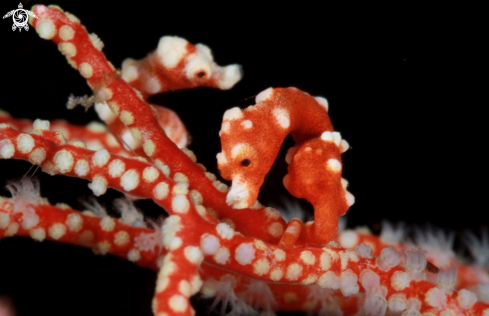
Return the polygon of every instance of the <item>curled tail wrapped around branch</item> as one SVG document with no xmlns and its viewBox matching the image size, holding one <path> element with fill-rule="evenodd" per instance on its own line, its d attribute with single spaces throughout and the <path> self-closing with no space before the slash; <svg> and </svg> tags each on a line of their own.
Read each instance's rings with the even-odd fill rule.
<svg viewBox="0 0 489 316">
<path fill-rule="evenodd" d="M 256 104 L 242 111 L 238 108 L 233 108 L 225 112 L 220 133 L 222 146 L 222 152 L 217 155 L 219 168 L 224 178 L 232 181 L 232 186 L 227 196 L 227 203 L 237 209 L 249 207 L 255 203 L 259 190 L 279 151 L 281 145 L 287 135 L 291 133 L 297 145 L 289 150 L 286 159 L 289 164 L 288 173 L 284 178 L 284 185 L 294 196 L 307 199 L 313 204 L 315 211 L 315 221 L 306 223 L 301 229 L 293 229 L 295 237 L 281 244 L 285 247 L 291 247 L 298 238 L 307 243 L 324 244 L 331 240 L 336 233 L 338 226 L 338 216 L 344 215 L 349 207 L 354 203 L 354 197 L 346 189 L 347 181 L 341 177 L 342 166 L 340 154 L 350 147 L 333 128 L 327 112 L 329 106 L 325 98 L 313 97 L 295 88 L 270 88 L 257 95 Z"/>
</svg>

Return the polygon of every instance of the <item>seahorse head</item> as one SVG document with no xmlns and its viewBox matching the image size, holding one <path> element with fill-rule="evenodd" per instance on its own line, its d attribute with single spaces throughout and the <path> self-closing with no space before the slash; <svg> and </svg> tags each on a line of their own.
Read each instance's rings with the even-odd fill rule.
<svg viewBox="0 0 489 316">
<path fill-rule="evenodd" d="M 240 209 L 250 207 L 256 202 L 260 188 L 263 183 L 265 176 L 270 169 L 280 148 L 281 141 L 271 137 L 270 126 L 262 121 L 260 107 L 264 105 L 263 102 L 258 102 L 256 106 L 251 106 L 242 112 L 238 107 L 227 110 L 224 115 L 220 133 L 221 138 L 222 152 L 217 154 L 218 166 L 221 172 L 221 176 L 228 180 L 232 180 L 232 185 L 227 197 L 227 203 L 234 208 Z"/>
</svg>

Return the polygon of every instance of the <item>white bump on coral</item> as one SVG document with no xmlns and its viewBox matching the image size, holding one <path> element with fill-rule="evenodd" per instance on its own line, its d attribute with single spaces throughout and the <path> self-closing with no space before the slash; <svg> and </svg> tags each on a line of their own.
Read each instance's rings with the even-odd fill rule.
<svg viewBox="0 0 489 316">
<path fill-rule="evenodd" d="M 465 309 L 470 309 L 477 302 L 477 298 L 476 294 L 472 292 L 465 289 L 461 289 L 458 293 L 457 300 L 460 306 L 461 307 Z"/>
<path fill-rule="evenodd" d="M 305 264 L 310 265 L 314 265 L 316 259 L 312 252 L 310 251 L 304 250 L 306 251 L 302 251 L 300 255 L 300 258 Z"/>
<path fill-rule="evenodd" d="M 342 272 L 340 278 L 340 289 L 343 295 L 345 296 L 349 296 L 358 293 L 359 289 L 359 287 L 357 283 L 358 279 L 357 275 L 350 269 L 347 270 Z"/>
<path fill-rule="evenodd" d="M 388 302 L 388 306 L 391 312 L 400 312 L 405 310 L 407 306 L 407 302 L 406 298 L 404 294 L 394 294 L 389 298 Z"/>
<path fill-rule="evenodd" d="M 438 288 L 437 287 L 433 287 L 425 293 L 425 300 L 428 305 L 436 308 L 440 310 L 446 307 L 446 293 Z"/>
<path fill-rule="evenodd" d="M 397 291 L 401 291 L 410 286 L 411 278 L 406 272 L 401 271 L 396 271 L 391 277 L 391 286 Z"/>
<path fill-rule="evenodd" d="M 60 150 L 54 155 L 53 159 L 56 170 L 57 170 L 62 173 L 70 172 L 72 170 L 74 162 L 74 159 L 72 155 L 69 151 L 65 150 Z"/>
<path fill-rule="evenodd" d="M 248 120 L 244 120 L 241 124 L 241 125 L 244 129 L 248 129 L 252 128 L 252 125 L 253 127 L 252 121 Z"/>
<path fill-rule="evenodd" d="M 64 41 L 68 41 L 72 39 L 74 36 L 74 29 L 67 25 L 63 25 L 59 30 L 59 34 L 60 38 Z"/>
<path fill-rule="evenodd" d="M 163 66 L 170 69 L 176 67 L 180 62 L 183 58 L 187 51 L 186 47 L 188 43 L 185 39 L 177 37 L 169 36 L 165 36 L 160 38 L 157 49 L 156 53 L 160 61 Z"/>
<path fill-rule="evenodd" d="M 380 285 L 380 278 L 378 274 L 373 271 L 369 269 L 364 269 L 360 274 L 360 281 L 362 285 L 365 289 L 368 294 L 371 290 Z"/>
<path fill-rule="evenodd" d="M 4 140 L 0 141 L 0 157 L 7 159 L 11 158 L 14 154 L 15 152 L 15 148 L 11 141 L 9 140 Z"/>
<path fill-rule="evenodd" d="M 276 261 L 280 262 L 285 260 L 286 258 L 286 253 L 284 251 L 280 249 L 276 249 L 273 253 Z"/>
<path fill-rule="evenodd" d="M 50 128 L 50 122 L 46 120 L 36 119 L 33 123 L 33 129 L 36 130 L 40 131 L 43 130 L 49 130 Z"/>
<path fill-rule="evenodd" d="M 211 255 L 215 254 L 218 250 L 220 246 L 220 242 L 219 240 L 216 236 L 206 233 L 201 236 L 201 240 L 200 243 L 202 251 L 205 255 Z"/>
<path fill-rule="evenodd" d="M 56 35 L 56 30 L 57 32 L 55 25 L 51 20 L 47 19 L 42 19 L 37 22 L 37 23 L 35 27 L 36 31 L 41 38 L 48 40 L 52 38 Z"/>
<path fill-rule="evenodd" d="M 270 268 L 270 264 L 268 260 L 264 258 L 260 258 L 262 259 L 258 259 L 253 265 L 254 269 L 253 272 L 257 275 L 261 276 L 266 274 L 268 273 Z"/>
<path fill-rule="evenodd" d="M 169 298 L 168 305 L 172 311 L 178 313 L 182 313 L 187 310 L 188 306 L 188 299 L 181 295 L 176 294 Z"/>
<path fill-rule="evenodd" d="M 81 159 L 76 162 L 74 170 L 77 175 L 81 177 L 83 177 L 87 175 L 89 173 L 90 169 L 88 161 L 84 160 L 85 159 Z"/>
<path fill-rule="evenodd" d="M 230 257 L 230 253 L 228 248 L 226 247 L 220 247 L 213 257 L 216 262 L 223 265 L 227 263 Z"/>
<path fill-rule="evenodd" d="M 163 223 L 161 232 L 162 236 L 162 240 L 163 244 L 165 247 L 169 247 L 171 240 L 171 238 L 175 237 L 177 232 L 181 230 L 182 227 L 181 220 L 180 216 L 175 215 L 171 215 L 165 219 Z"/>
<path fill-rule="evenodd" d="M 94 165 L 98 167 L 102 167 L 109 161 L 110 157 L 110 156 L 109 152 L 105 149 L 101 149 L 101 150 L 96 151 L 92 157 L 92 162 Z"/>
<path fill-rule="evenodd" d="M 40 241 L 40 242 L 44 240 L 46 236 L 46 233 L 44 229 L 45 228 L 39 227 L 32 229 L 29 232 L 29 234 L 33 240 Z"/>
<path fill-rule="evenodd" d="M 118 246 L 122 246 L 126 245 L 130 242 L 130 238 L 129 234 L 125 231 L 120 231 L 116 233 L 114 237 L 114 244 Z"/>
<path fill-rule="evenodd" d="M 457 279 L 457 273 L 458 267 L 453 267 L 455 268 L 449 268 L 446 270 L 440 269 L 437 276 L 437 280 L 438 286 L 446 291 L 451 291 L 455 286 Z"/>
<path fill-rule="evenodd" d="M 286 279 L 290 281 L 295 281 L 299 279 L 302 275 L 303 267 L 300 265 L 296 263 L 293 263 L 288 266 L 286 274 Z"/>
<path fill-rule="evenodd" d="M 329 289 L 336 290 L 340 288 L 340 277 L 336 275 L 333 271 L 329 271 L 325 273 L 318 279 L 317 284 L 323 288 L 327 288 Z"/>
<path fill-rule="evenodd" d="M 158 78 L 153 76 L 154 77 L 150 77 L 146 82 L 144 86 L 145 90 L 150 94 L 155 94 L 161 91 L 162 87 L 161 83 Z"/>
<path fill-rule="evenodd" d="M 273 114 L 276 121 L 282 128 L 287 129 L 290 125 L 290 119 L 289 112 L 285 109 L 280 108 L 276 108 L 272 110 L 272 114 Z"/>
<path fill-rule="evenodd" d="M 32 164 L 39 165 L 45 160 L 46 156 L 46 152 L 44 148 L 38 148 L 34 150 L 29 154 L 29 160 Z"/>
<path fill-rule="evenodd" d="M 100 226 L 103 231 L 110 232 L 114 230 L 116 224 L 114 219 L 108 216 L 104 216 L 100 222 Z"/>
<path fill-rule="evenodd" d="M 88 184 L 88 186 L 93 192 L 95 196 L 99 196 L 104 194 L 106 192 L 108 183 L 107 184 L 107 180 L 102 176 L 96 175 L 98 176 L 94 176 L 92 183 Z"/>
<path fill-rule="evenodd" d="M 411 276 L 414 277 L 418 277 L 421 272 L 426 268 L 427 262 L 424 254 L 422 250 L 410 250 L 412 251 L 407 251 L 407 253 L 403 254 L 404 258 L 404 262 L 406 266 L 406 269 Z"/>
<path fill-rule="evenodd" d="M 123 189 L 128 192 L 138 187 L 140 179 L 139 178 L 139 174 L 136 169 L 130 169 L 123 174 L 120 179 L 120 184 L 123 188 Z"/>
<path fill-rule="evenodd" d="M 19 228 L 19 224 L 15 222 L 14 222 L 9 225 L 4 233 L 4 236 L 7 237 L 11 237 L 15 235 L 17 233 Z"/>
<path fill-rule="evenodd" d="M 186 297 L 190 297 L 191 295 L 191 287 L 189 282 L 185 280 L 183 280 L 179 282 L 178 287 L 179 292 Z"/>
<path fill-rule="evenodd" d="M 188 177 L 185 174 L 178 172 L 174 174 L 174 181 L 180 183 L 185 184 L 189 183 Z"/>
<path fill-rule="evenodd" d="M 325 271 L 330 269 L 332 261 L 332 257 L 330 253 L 326 252 L 323 252 L 320 257 L 320 265 L 323 271 L 324 269 Z"/>
<path fill-rule="evenodd" d="M 252 243 L 242 243 L 236 248 L 235 253 L 235 258 L 238 263 L 242 265 L 246 265 L 251 263 L 255 257 L 255 250 Z"/>
<path fill-rule="evenodd" d="M 102 120 L 108 124 L 112 123 L 116 118 L 116 116 L 110 109 L 106 102 L 99 102 L 101 103 L 96 102 L 94 107 L 97 113 L 101 120 Z"/>
<path fill-rule="evenodd" d="M 395 251 L 394 247 L 387 247 L 389 248 L 385 248 L 381 251 L 381 255 L 376 259 L 376 263 L 379 268 L 384 271 L 388 271 L 392 268 L 396 266 L 400 263 L 400 255 Z"/>
<path fill-rule="evenodd" d="M 17 138 L 17 148 L 21 153 L 26 154 L 30 153 L 35 145 L 34 140 L 31 135 L 27 134 L 20 134 Z"/>
<path fill-rule="evenodd" d="M 93 73 L 93 69 L 91 65 L 86 62 L 84 62 L 79 65 L 79 71 L 82 77 L 83 77 L 87 79 L 91 77 L 92 77 Z"/>
<path fill-rule="evenodd" d="M 137 260 L 141 259 L 141 255 L 139 251 L 140 250 L 135 249 L 131 249 L 128 253 L 127 258 L 129 261 L 134 262 L 139 261 Z"/>
<path fill-rule="evenodd" d="M 327 162 L 327 168 L 332 171 L 336 173 L 337 172 L 341 172 L 342 168 L 341 162 L 336 159 L 332 158 L 330 158 Z"/>
<path fill-rule="evenodd" d="M 192 201 L 196 206 L 198 205 L 202 205 L 203 201 L 203 199 L 202 195 L 199 191 L 195 190 L 191 190 L 190 192 L 190 196 Z"/>
<path fill-rule="evenodd" d="M 10 223 L 10 216 L 8 214 L 1 212 L 0 213 L 0 229 L 5 229 Z"/>
<path fill-rule="evenodd" d="M 270 274 L 270 279 L 273 281 L 280 281 L 282 279 L 283 275 L 283 270 L 279 268 L 273 268 Z"/>
<path fill-rule="evenodd" d="M 165 182 L 160 182 L 155 186 L 153 190 L 153 194 L 156 199 L 161 200 L 166 198 L 169 192 L 169 187 L 167 183 Z"/>
<path fill-rule="evenodd" d="M 227 240 L 231 240 L 234 236 L 234 231 L 228 224 L 224 223 L 218 223 L 220 224 L 216 225 L 216 231 L 220 237 Z"/>
<path fill-rule="evenodd" d="M 100 254 L 104 255 L 108 253 L 111 247 L 111 244 L 107 241 L 104 240 L 104 241 L 97 243 L 97 249 Z"/>
<path fill-rule="evenodd" d="M 372 257 L 373 251 L 371 247 L 369 245 L 362 243 L 355 248 L 355 252 L 361 257 L 365 258 L 369 258 Z"/>
<path fill-rule="evenodd" d="M 124 173 L 125 169 L 125 164 L 122 160 L 118 159 L 115 159 L 109 164 L 108 169 L 109 176 L 110 176 L 113 178 L 119 177 Z"/>
<path fill-rule="evenodd" d="M 150 167 L 146 167 L 143 171 L 143 179 L 148 182 L 150 183 L 154 181 L 158 178 L 159 174 L 158 170 L 155 167 L 151 166 Z"/>
<path fill-rule="evenodd" d="M 199 248 L 194 246 L 188 246 L 184 248 L 184 255 L 187 260 L 191 263 L 197 265 L 201 263 L 203 259 L 203 255 Z"/>
<path fill-rule="evenodd" d="M 364 306 L 366 314 L 366 315 L 377 316 L 384 316 L 387 308 L 387 301 L 384 296 L 383 296 L 379 294 L 371 294 L 373 295 L 368 295 L 366 300 L 365 301 Z"/>
<path fill-rule="evenodd" d="M 81 216 L 81 215 L 74 213 L 67 215 L 66 224 L 67 226 L 69 231 L 73 232 L 77 232 L 81 230 L 83 226 L 83 219 Z"/>
<path fill-rule="evenodd" d="M 354 231 L 350 230 L 348 230 L 341 232 L 338 237 L 339 237 L 338 241 L 340 245 L 344 248 L 349 249 L 354 247 L 358 244 L 359 238 L 358 234 Z"/>
<path fill-rule="evenodd" d="M 187 213 L 190 207 L 190 205 L 189 201 L 185 195 L 179 194 L 172 198 L 172 210 L 177 213 L 181 213 L 183 214 Z"/>
<path fill-rule="evenodd" d="M 69 58 L 76 56 L 77 52 L 76 46 L 71 43 L 65 42 L 63 42 L 58 45 L 58 47 L 59 51 L 64 55 Z M 77 68 L 73 65 L 75 68 L 75 69 Z"/>
<path fill-rule="evenodd" d="M 132 113 L 126 110 L 122 110 L 120 113 L 120 118 L 123 123 L 127 126 L 128 125 L 130 125 L 134 123 L 134 117 Z"/>
</svg>

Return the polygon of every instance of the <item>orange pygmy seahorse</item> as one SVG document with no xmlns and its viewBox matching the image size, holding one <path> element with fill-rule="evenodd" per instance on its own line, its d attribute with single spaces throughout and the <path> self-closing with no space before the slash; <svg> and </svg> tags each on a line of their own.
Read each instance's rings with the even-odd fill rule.
<svg viewBox="0 0 489 316">
<path fill-rule="evenodd" d="M 218 166 L 224 179 L 232 180 L 232 186 L 227 196 L 227 203 L 237 209 L 247 208 L 253 205 L 257 199 L 259 190 L 277 155 L 282 143 L 287 135 L 291 133 L 297 145 L 289 149 L 286 158 L 288 165 L 288 173 L 283 180 L 284 185 L 291 194 L 299 198 L 305 198 L 313 204 L 315 221 L 306 223 L 303 227 L 301 220 L 295 219 L 290 221 L 280 243 L 284 247 L 292 247 L 299 237 L 303 242 L 315 244 L 324 244 L 330 241 L 337 232 L 339 216 L 343 215 L 354 202 L 354 196 L 346 190 L 347 181 L 341 177 L 342 166 L 340 154 L 350 147 L 333 128 L 327 112 L 329 106 L 325 98 L 312 96 L 295 88 L 268 88 L 256 96 L 256 104 L 242 111 L 237 107 L 227 110 L 224 115 L 220 133 L 222 148 L 222 152 L 217 155 Z"/>
</svg>

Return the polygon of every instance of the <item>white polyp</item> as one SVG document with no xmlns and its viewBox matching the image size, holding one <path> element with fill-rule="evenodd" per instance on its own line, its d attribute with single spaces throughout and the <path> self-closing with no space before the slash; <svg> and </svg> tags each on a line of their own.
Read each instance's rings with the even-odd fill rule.
<svg viewBox="0 0 489 316">
<path fill-rule="evenodd" d="M 381 251 L 381 255 L 377 258 L 376 262 L 378 267 L 382 270 L 384 271 L 388 271 L 392 268 L 396 266 L 400 263 L 400 255 L 395 251 L 394 247 L 387 247 L 389 248 L 385 248 Z"/>
<path fill-rule="evenodd" d="M 273 253 L 275 260 L 279 262 L 284 261 L 286 258 L 286 254 L 283 250 L 279 249 L 275 249 Z"/>
<path fill-rule="evenodd" d="M 172 210 L 177 213 L 183 213 L 181 214 L 187 213 L 190 207 L 190 205 L 189 201 L 185 195 L 179 194 L 175 196 L 174 196 L 172 200 Z"/>
<path fill-rule="evenodd" d="M 68 41 L 72 39 L 74 36 L 74 31 L 71 27 L 67 25 L 63 25 L 59 30 L 59 34 L 60 38 L 64 41 Z"/>
<path fill-rule="evenodd" d="M 188 246 L 184 248 L 184 255 L 187 260 L 191 263 L 197 265 L 201 263 L 203 259 L 203 255 L 199 248 L 194 246 Z"/>
<path fill-rule="evenodd" d="M 369 269 L 364 269 L 360 274 L 360 281 L 362 285 L 365 289 L 368 295 L 370 291 L 371 291 L 375 288 L 380 285 L 380 278 L 378 274 Z"/>
<path fill-rule="evenodd" d="M 391 286 L 397 291 L 401 291 L 410 286 L 411 278 L 406 272 L 401 271 L 396 271 L 391 277 Z"/>
<path fill-rule="evenodd" d="M 477 301 L 477 295 L 474 293 L 465 289 L 461 289 L 458 293 L 457 300 L 460 306 L 461 307 L 465 309 L 470 309 Z"/>
<path fill-rule="evenodd" d="M 270 263 L 267 259 L 263 258 L 258 260 L 253 264 L 254 269 L 253 272 L 257 275 L 261 276 L 266 274 L 269 272 L 270 268 Z"/>
<path fill-rule="evenodd" d="M 428 305 L 436 308 L 440 310 L 446 307 L 446 293 L 442 290 L 436 287 L 434 287 L 429 290 L 429 291 L 425 293 L 425 300 Z"/>
<path fill-rule="evenodd" d="M 35 145 L 34 140 L 29 134 L 20 134 L 17 138 L 17 148 L 21 153 L 26 154 L 30 153 Z"/>
<path fill-rule="evenodd" d="M 183 58 L 187 51 L 186 47 L 188 43 L 185 39 L 178 37 L 169 36 L 165 36 L 160 38 L 156 52 L 158 59 L 164 67 L 170 69 L 176 67 L 180 62 Z"/>
<path fill-rule="evenodd" d="M 127 82 L 135 81 L 138 77 L 138 72 L 137 63 L 134 59 L 127 58 L 123 61 L 122 66 L 122 71 L 121 69 L 122 75 L 122 79 Z"/>
<path fill-rule="evenodd" d="M 114 219 L 108 216 L 104 216 L 100 222 L 100 226 L 103 231 L 110 232 L 114 230 L 116 224 Z"/>
<path fill-rule="evenodd" d="M 230 253 L 228 248 L 226 247 L 220 247 L 213 257 L 216 263 L 221 264 L 223 265 L 227 263 L 230 257 Z"/>
<path fill-rule="evenodd" d="M 68 228 L 69 231 L 73 232 L 77 232 L 81 230 L 83 226 L 83 219 L 79 214 L 73 213 L 67 216 L 66 224 Z"/>
<path fill-rule="evenodd" d="M 302 251 L 300 255 L 300 259 L 307 265 L 314 265 L 316 259 L 313 253 L 310 251 L 304 250 L 306 251 Z"/>
<path fill-rule="evenodd" d="M 98 51 L 102 51 L 104 44 L 102 40 L 94 33 L 90 33 L 89 36 L 90 40 L 92 44 Z"/>
<path fill-rule="evenodd" d="M 143 171 L 143 179 L 148 182 L 150 183 L 154 181 L 158 178 L 159 174 L 158 170 L 155 167 L 151 166 L 150 167 L 146 167 Z"/>
<path fill-rule="evenodd" d="M 140 179 L 139 178 L 139 173 L 134 169 L 130 169 L 123 174 L 120 179 L 120 185 L 122 186 L 125 191 L 129 192 L 138 187 Z"/>
<path fill-rule="evenodd" d="M 336 290 L 340 288 L 340 277 L 336 275 L 333 271 L 329 271 L 325 273 L 318 279 L 317 284 L 322 287 L 334 290 Z"/>
<path fill-rule="evenodd" d="M 339 147 L 342 139 L 340 133 L 338 132 L 332 132 L 333 140 L 333 141 L 336 145 L 337 146 Z"/>
<path fill-rule="evenodd" d="M 47 120 L 36 119 L 33 123 L 33 129 L 36 130 L 49 130 L 50 128 L 50 122 Z"/>
<path fill-rule="evenodd" d="M 174 195 L 178 195 L 178 194 L 182 195 L 186 195 L 188 192 L 188 184 L 177 183 L 177 184 L 173 186 L 172 190 L 172 194 Z"/>
<path fill-rule="evenodd" d="M 10 216 L 8 214 L 1 212 L 0 213 L 0 229 L 5 229 L 10 223 Z"/>
<path fill-rule="evenodd" d="M 108 168 L 108 172 L 110 176 L 114 178 L 119 177 L 124 173 L 125 169 L 125 164 L 122 160 L 118 159 L 114 159 L 109 165 Z"/>
<path fill-rule="evenodd" d="M 139 251 L 140 250 L 135 249 L 131 249 L 128 253 L 127 257 L 129 261 L 134 262 L 139 261 L 137 260 L 141 259 L 141 255 Z"/>
<path fill-rule="evenodd" d="M 120 113 L 120 116 L 119 116 L 121 120 L 126 126 L 134 123 L 134 117 L 132 113 L 126 110 L 122 110 Z"/>
<path fill-rule="evenodd" d="M 108 124 L 112 123 L 117 117 L 116 116 L 110 109 L 106 102 L 104 101 L 105 102 L 95 103 L 95 104 L 94 108 L 101 120 Z"/>
<path fill-rule="evenodd" d="M 88 161 L 84 160 L 85 159 L 81 159 L 76 162 L 74 170 L 77 175 L 81 177 L 83 177 L 87 175 L 89 173 L 90 169 Z"/>
<path fill-rule="evenodd" d="M 160 182 L 154 187 L 153 191 L 153 195 L 154 195 L 156 199 L 161 200 L 167 197 L 167 196 L 169 192 L 169 188 L 168 184 L 164 182 Z"/>
<path fill-rule="evenodd" d="M 156 77 L 152 77 L 148 79 L 145 84 L 145 91 L 151 94 L 155 94 L 159 92 L 162 88 L 162 86 L 158 78 Z"/>
<path fill-rule="evenodd" d="M 351 230 L 347 230 L 340 233 L 338 241 L 340 245 L 344 248 L 349 249 L 353 248 L 358 244 L 359 238 L 358 234 L 354 231 Z"/>
<path fill-rule="evenodd" d="M 288 266 L 286 274 L 286 279 L 290 281 L 297 281 L 302 275 L 303 267 L 300 265 L 296 263 L 293 263 Z"/>
<path fill-rule="evenodd" d="M 410 250 L 412 251 L 407 251 L 407 252 L 404 256 L 404 261 L 406 266 L 406 270 L 410 273 L 411 276 L 416 276 L 422 272 L 426 267 L 427 263 L 425 256 L 422 250 Z"/>
<path fill-rule="evenodd" d="M 406 298 L 404 294 L 394 294 L 389 298 L 388 302 L 388 306 L 391 312 L 400 312 L 405 310 L 407 306 L 407 303 Z"/>
<path fill-rule="evenodd" d="M 60 223 L 56 223 L 51 226 L 48 231 L 50 237 L 54 239 L 55 240 L 57 240 L 64 236 L 66 233 L 66 227 L 65 225 Z"/>
<path fill-rule="evenodd" d="M 88 184 L 88 186 L 93 192 L 95 196 L 99 196 L 102 195 L 106 192 L 108 183 L 107 184 L 107 180 L 102 176 L 95 176 L 93 179 L 92 183 Z"/>
<path fill-rule="evenodd" d="M 220 242 L 218 238 L 215 236 L 207 233 L 203 235 L 202 234 L 200 244 L 202 251 L 204 255 L 212 255 L 216 253 L 220 247 Z"/>
<path fill-rule="evenodd" d="M 35 26 L 36 31 L 41 38 L 49 40 L 50 39 L 56 35 L 56 28 L 54 24 L 51 20 L 47 19 L 42 19 L 37 22 L 36 27 Z"/>
<path fill-rule="evenodd" d="M 337 159 L 331 158 L 327 161 L 327 168 L 333 172 L 341 172 L 342 168 L 341 161 L 340 163 Z"/>
<path fill-rule="evenodd" d="M 0 157 L 7 159 L 11 158 L 14 154 L 15 152 L 15 148 L 11 141 L 9 140 L 4 140 L 0 141 Z"/>
<path fill-rule="evenodd" d="M 458 267 L 453 267 L 455 268 L 449 268 L 446 270 L 440 269 L 438 273 L 437 280 L 438 286 L 443 289 L 447 291 L 448 291 L 452 290 L 455 286 L 457 279 L 457 273 Z"/>
<path fill-rule="evenodd" d="M 169 299 L 168 304 L 168 305 L 173 312 L 178 313 L 182 313 L 186 311 L 188 307 L 188 299 L 181 295 L 175 294 Z"/>
<path fill-rule="evenodd" d="M 7 237 L 11 237 L 17 234 L 19 228 L 19 224 L 15 222 L 14 222 L 9 225 L 4 233 L 4 236 Z"/>
<path fill-rule="evenodd" d="M 243 74 L 241 66 L 237 64 L 231 64 L 220 69 L 222 70 L 221 74 L 217 79 L 217 84 L 219 88 L 223 90 L 227 90 L 231 88 L 242 78 Z"/>
<path fill-rule="evenodd" d="M 253 124 L 252 121 L 248 120 L 244 120 L 241 124 L 241 125 L 244 129 L 248 129 L 252 128 Z"/>
<path fill-rule="evenodd" d="M 236 107 L 226 110 L 223 116 L 223 121 L 230 120 L 240 119 L 243 118 L 243 113 L 239 107 Z"/>
<path fill-rule="evenodd" d="M 220 237 L 227 240 L 231 240 L 234 236 L 234 231 L 228 224 L 224 223 L 218 223 L 220 224 L 216 225 L 216 231 Z"/>
<path fill-rule="evenodd" d="M 93 73 L 93 69 L 91 65 L 86 62 L 84 62 L 79 65 L 79 71 L 82 77 L 83 77 L 87 79 L 91 77 L 92 77 Z"/>
<path fill-rule="evenodd" d="M 58 48 L 62 54 L 69 58 L 76 56 L 77 52 L 76 46 L 71 43 L 65 42 L 61 42 L 63 43 L 58 44 Z M 76 70 L 76 66 L 74 66 L 75 68 Z"/>
<path fill-rule="evenodd" d="M 326 142 L 333 142 L 333 136 L 332 132 L 328 131 L 326 131 L 321 134 L 321 139 Z"/>
<path fill-rule="evenodd" d="M 44 240 L 46 236 L 46 233 L 44 228 L 40 227 L 36 228 L 35 228 L 31 230 L 30 230 L 29 234 L 33 240 L 40 241 L 40 242 Z"/>
<path fill-rule="evenodd" d="M 242 243 L 236 248 L 235 253 L 235 258 L 238 263 L 242 265 L 245 265 L 250 264 L 255 257 L 255 250 L 252 243 Z"/>
<path fill-rule="evenodd" d="M 92 162 L 95 166 L 99 167 L 103 167 L 108 161 L 110 159 L 110 155 L 108 151 L 106 149 L 102 149 L 97 151 L 96 151 L 94 155 L 92 157 Z"/>
<path fill-rule="evenodd" d="M 320 265 L 323 271 L 324 270 L 328 270 L 331 268 L 332 258 L 331 254 L 330 254 L 327 252 L 323 252 L 320 257 Z"/>
<path fill-rule="evenodd" d="M 366 300 L 365 301 L 364 306 L 366 313 L 366 315 L 375 316 L 384 316 L 386 312 L 387 306 L 387 301 L 384 296 L 377 294 L 373 294 L 375 295 L 368 295 Z"/>
<path fill-rule="evenodd" d="M 272 114 L 273 114 L 278 125 L 280 125 L 282 128 L 287 129 L 290 125 L 290 119 L 289 112 L 285 109 L 279 108 L 275 108 L 272 110 Z"/>
<path fill-rule="evenodd" d="M 60 150 L 54 155 L 53 160 L 56 170 L 57 170 L 62 173 L 70 172 L 72 169 L 74 164 L 74 160 L 73 156 L 69 151 L 65 150 Z"/>
<path fill-rule="evenodd" d="M 173 178 L 175 182 L 183 184 L 188 184 L 189 182 L 188 178 L 185 174 L 178 172 L 176 173 L 175 173 Z"/>
<path fill-rule="evenodd" d="M 359 292 L 359 287 L 357 283 L 358 279 L 357 275 L 350 269 L 347 270 L 342 272 L 340 278 L 340 289 L 343 295 L 347 296 L 353 295 Z"/>
<path fill-rule="evenodd" d="M 319 97 L 315 97 L 315 100 L 328 111 L 329 109 L 329 105 L 327 99 L 323 98 L 325 97 L 321 97 L 317 96 Z"/>
<path fill-rule="evenodd" d="M 262 91 L 256 95 L 255 99 L 255 103 L 257 103 L 257 104 L 264 101 L 268 99 L 272 96 L 273 92 L 273 88 L 271 87 Z"/>
<path fill-rule="evenodd" d="M 203 201 L 203 198 L 200 192 L 196 190 L 192 190 L 191 189 L 190 194 L 191 199 L 195 206 L 202 205 Z"/>
</svg>

